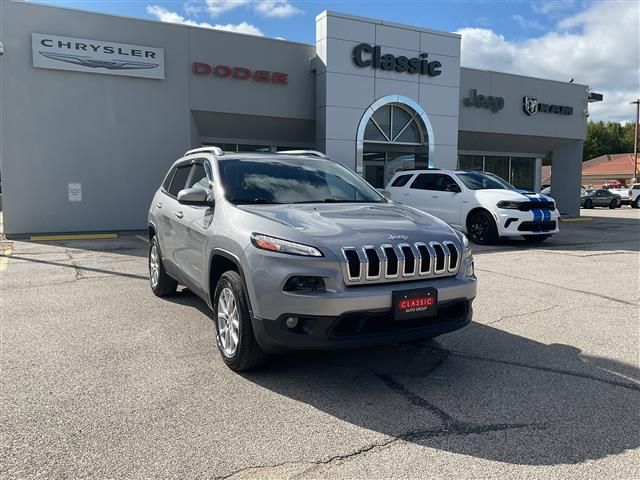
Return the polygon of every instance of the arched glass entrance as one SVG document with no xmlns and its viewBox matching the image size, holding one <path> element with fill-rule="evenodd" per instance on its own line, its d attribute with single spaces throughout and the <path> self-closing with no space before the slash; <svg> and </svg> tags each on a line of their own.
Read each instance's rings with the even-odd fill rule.
<svg viewBox="0 0 640 480">
<path fill-rule="evenodd" d="M 429 166 L 430 143 L 432 142 L 432 134 L 428 118 L 420 106 L 408 98 L 397 96 L 389 96 L 379 100 L 369 107 L 361 120 L 358 130 L 357 147 L 357 171 L 363 175 L 365 179 L 375 187 L 382 188 L 397 171 L 402 169 L 425 168 Z"/>
</svg>

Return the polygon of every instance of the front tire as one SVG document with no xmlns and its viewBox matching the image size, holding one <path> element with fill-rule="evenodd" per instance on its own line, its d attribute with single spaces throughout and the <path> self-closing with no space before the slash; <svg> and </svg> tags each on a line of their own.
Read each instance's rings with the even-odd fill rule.
<svg viewBox="0 0 640 480">
<path fill-rule="evenodd" d="M 590 199 L 586 199 L 584 203 L 584 208 L 587 209 L 592 209 L 593 207 L 593 201 Z"/>
<path fill-rule="evenodd" d="M 636 198 L 636 199 L 632 204 L 632 208 L 640 208 L 640 196 Z"/>
<path fill-rule="evenodd" d="M 249 306 L 244 282 L 238 273 L 234 271 L 227 271 L 220 278 L 217 284 L 214 297 L 214 314 L 217 346 L 225 364 L 232 370 L 238 372 L 258 367 L 265 362 L 268 356 L 260 347 L 255 338 L 249 312 Z"/>
<path fill-rule="evenodd" d="M 178 285 L 177 281 L 170 277 L 166 272 L 162 263 L 162 257 L 157 236 L 153 236 L 150 241 L 149 256 L 148 262 L 151 288 L 154 294 L 159 297 L 164 297 L 175 293 Z"/>
<path fill-rule="evenodd" d="M 496 224 L 491 215 L 485 211 L 479 211 L 472 214 L 469 218 L 467 224 L 467 230 L 469 237 L 474 243 L 482 245 L 489 245 L 497 242 L 498 238 L 498 233 Z"/>
<path fill-rule="evenodd" d="M 542 242 L 549 238 L 551 236 L 549 235 L 526 235 L 522 237 L 528 242 L 533 243 L 537 243 Z"/>
</svg>

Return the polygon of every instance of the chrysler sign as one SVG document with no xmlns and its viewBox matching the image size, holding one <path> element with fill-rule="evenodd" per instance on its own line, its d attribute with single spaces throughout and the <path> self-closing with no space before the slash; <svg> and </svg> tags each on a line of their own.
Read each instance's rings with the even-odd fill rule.
<svg viewBox="0 0 640 480">
<path fill-rule="evenodd" d="M 164 49 L 160 48 L 119 43 L 46 34 L 32 33 L 33 67 L 113 75 L 138 77 L 156 79 L 164 79 Z"/>
</svg>

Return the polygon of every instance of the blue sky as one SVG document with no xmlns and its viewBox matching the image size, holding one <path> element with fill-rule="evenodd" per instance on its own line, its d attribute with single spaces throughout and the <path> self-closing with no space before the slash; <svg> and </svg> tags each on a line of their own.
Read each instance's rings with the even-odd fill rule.
<svg viewBox="0 0 640 480">
<path fill-rule="evenodd" d="M 553 2 L 505 1 L 489 1 L 397 0 L 364 0 L 330 1 L 310 0 L 285 2 L 298 10 L 287 16 L 268 17 L 248 5 L 241 5 L 213 16 L 207 10 L 207 1 L 123 0 L 48 0 L 40 3 L 156 20 L 156 16 L 147 11 L 148 6 L 157 6 L 197 22 L 207 22 L 217 24 L 238 24 L 246 22 L 259 28 L 266 36 L 283 37 L 289 40 L 311 43 L 315 42 L 314 20 L 316 15 L 324 10 L 332 10 L 364 16 L 417 25 L 438 30 L 455 31 L 464 27 L 474 27 L 489 28 L 502 34 L 509 39 L 522 39 L 532 37 L 553 29 L 558 16 L 579 12 L 587 2 L 557 1 Z"/>
<path fill-rule="evenodd" d="M 605 94 L 605 102 L 590 106 L 593 120 L 631 121 L 635 113 L 629 103 L 640 95 L 640 2 L 633 0 L 600 0 L 594 1 L 572 0 L 500 1 L 462 0 L 355 0 L 339 1 L 305 0 L 47 0 L 41 3 L 119 15 L 178 23 L 182 23 L 282 38 L 311 44 L 315 42 L 315 16 L 323 10 L 332 10 L 440 30 L 462 33 L 462 65 L 562 80 L 574 78 L 577 83 L 586 84 Z"/>
</svg>

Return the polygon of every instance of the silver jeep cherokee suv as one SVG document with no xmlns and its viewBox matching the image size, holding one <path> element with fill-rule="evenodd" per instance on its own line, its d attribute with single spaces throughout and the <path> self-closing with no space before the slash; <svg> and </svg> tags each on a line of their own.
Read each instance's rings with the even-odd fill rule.
<svg viewBox="0 0 640 480">
<path fill-rule="evenodd" d="M 476 287 L 472 256 L 466 237 L 434 217 L 416 209 L 389 201 L 359 176 L 316 151 L 294 151 L 275 153 L 224 153 L 216 146 L 191 150 L 173 164 L 154 197 L 149 212 L 149 263 L 151 288 L 158 297 L 173 294 L 179 282 L 193 291 L 213 309 L 218 349 L 228 367 L 239 372 L 262 364 L 267 354 L 292 349 L 318 349 L 352 347 L 429 338 L 461 328 L 471 321 Z"/>
</svg>

